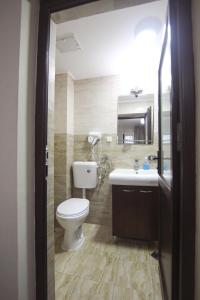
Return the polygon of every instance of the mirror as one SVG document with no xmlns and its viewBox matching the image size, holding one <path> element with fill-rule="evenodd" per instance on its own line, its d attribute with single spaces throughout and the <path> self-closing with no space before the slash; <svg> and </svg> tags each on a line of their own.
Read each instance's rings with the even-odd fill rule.
<svg viewBox="0 0 200 300">
<path fill-rule="evenodd" d="M 154 94 L 149 95 L 140 96 L 136 97 L 131 95 L 127 96 L 122 96 L 118 97 L 118 113 L 117 128 L 118 144 L 153 144 L 153 118 L 154 98 Z"/>
</svg>

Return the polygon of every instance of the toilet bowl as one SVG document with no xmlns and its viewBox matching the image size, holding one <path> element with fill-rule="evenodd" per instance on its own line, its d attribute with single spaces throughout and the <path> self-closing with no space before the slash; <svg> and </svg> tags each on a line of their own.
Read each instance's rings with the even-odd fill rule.
<svg viewBox="0 0 200 300">
<path fill-rule="evenodd" d="M 84 241 L 84 237 L 82 231 L 82 225 L 89 213 L 89 202 L 86 198 L 86 189 L 92 189 L 96 187 L 97 183 L 97 163 L 92 161 L 88 161 L 84 162 L 80 161 L 77 161 L 72 163 L 73 172 L 74 186 L 77 188 L 82 189 L 83 198 L 71 198 L 62 202 L 57 208 L 56 214 L 56 218 L 58 222 L 61 226 L 65 230 L 64 239 L 62 243 L 62 248 L 67 251 L 68 250 L 80 248 Z"/>
<path fill-rule="evenodd" d="M 64 230 L 65 231 L 64 236 L 64 238 L 61 246 L 63 250 L 67 251 L 68 250 L 77 249 L 81 247 L 84 241 L 84 236 L 82 230 L 82 226 L 85 220 L 89 213 L 89 202 L 87 199 L 77 198 L 71 198 L 67 200 L 66 200 L 60 204 L 57 208 L 56 214 L 56 218 L 59 223 Z"/>
</svg>

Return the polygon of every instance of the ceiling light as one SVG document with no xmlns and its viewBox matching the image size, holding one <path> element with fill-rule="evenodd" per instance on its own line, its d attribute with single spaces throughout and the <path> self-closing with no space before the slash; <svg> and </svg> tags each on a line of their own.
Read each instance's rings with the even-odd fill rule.
<svg viewBox="0 0 200 300">
<path fill-rule="evenodd" d="M 147 30 L 151 30 L 153 31 L 157 34 L 159 34 L 162 28 L 162 23 L 160 19 L 156 17 L 148 17 L 143 19 L 137 24 L 137 25 L 135 29 L 135 36 L 139 35 L 141 31 L 142 32 Z"/>
</svg>

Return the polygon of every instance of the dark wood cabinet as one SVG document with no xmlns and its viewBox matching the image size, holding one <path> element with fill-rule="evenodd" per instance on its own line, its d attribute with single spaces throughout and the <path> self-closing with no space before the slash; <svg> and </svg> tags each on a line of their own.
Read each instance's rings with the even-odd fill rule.
<svg viewBox="0 0 200 300">
<path fill-rule="evenodd" d="M 127 238 L 150 241 L 154 241 L 158 240 L 158 215 L 159 211 L 158 202 L 159 197 L 158 191 L 158 187 L 129 186 L 116 186 L 112 185 L 112 195 L 113 217 L 113 235 L 123 238 Z"/>
</svg>

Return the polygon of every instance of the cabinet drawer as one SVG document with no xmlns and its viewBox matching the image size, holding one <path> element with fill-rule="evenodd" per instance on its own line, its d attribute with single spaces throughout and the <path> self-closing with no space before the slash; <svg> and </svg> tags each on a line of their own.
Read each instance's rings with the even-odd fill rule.
<svg viewBox="0 0 200 300">
<path fill-rule="evenodd" d="M 151 187 L 145 186 L 116 186 L 118 185 L 114 186 L 113 184 L 112 188 L 112 192 L 117 193 L 124 193 L 124 196 L 127 192 L 128 193 L 140 192 L 144 194 L 146 193 L 148 194 L 153 193 L 158 191 L 158 187 L 153 187 L 149 186 Z"/>
</svg>

